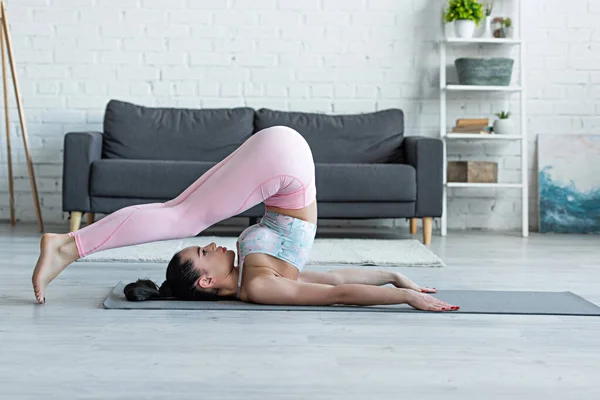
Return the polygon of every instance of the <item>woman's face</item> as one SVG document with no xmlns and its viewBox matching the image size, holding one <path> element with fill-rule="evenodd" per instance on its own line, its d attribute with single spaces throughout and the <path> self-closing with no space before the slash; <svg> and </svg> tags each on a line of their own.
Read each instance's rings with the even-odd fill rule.
<svg viewBox="0 0 600 400">
<path fill-rule="evenodd" d="M 206 246 L 191 246 L 186 248 L 181 251 L 183 258 L 188 259 L 193 262 L 195 268 L 200 274 L 200 286 L 204 288 L 214 287 L 214 284 L 219 282 L 230 276 L 234 268 L 235 252 L 224 247 L 217 246 L 214 242 Z"/>
</svg>

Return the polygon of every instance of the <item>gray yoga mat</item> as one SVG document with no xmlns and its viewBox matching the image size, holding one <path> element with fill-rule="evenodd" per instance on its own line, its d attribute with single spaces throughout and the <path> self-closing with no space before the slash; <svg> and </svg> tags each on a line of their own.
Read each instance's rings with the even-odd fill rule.
<svg viewBox="0 0 600 400">
<path fill-rule="evenodd" d="M 600 316 L 600 307 L 571 292 L 549 292 L 503 291 L 458 290 L 443 290 L 433 295 L 449 303 L 461 306 L 460 310 L 452 313 L 481 314 L 512 314 L 547 315 Z M 406 305 L 370 306 L 345 306 L 341 305 L 331 306 L 280 306 L 252 304 L 239 301 L 196 301 L 158 300 L 139 302 L 130 302 L 126 300 L 123 291 L 125 286 L 124 282 L 120 282 L 110 293 L 103 304 L 106 309 L 191 310 L 208 310 L 267 311 L 320 311 L 331 312 L 335 311 L 350 312 L 423 312 Z"/>
</svg>

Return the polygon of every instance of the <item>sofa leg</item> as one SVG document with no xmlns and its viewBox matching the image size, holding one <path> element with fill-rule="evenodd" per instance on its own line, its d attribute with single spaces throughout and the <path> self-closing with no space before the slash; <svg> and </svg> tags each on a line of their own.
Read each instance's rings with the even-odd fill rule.
<svg viewBox="0 0 600 400">
<path fill-rule="evenodd" d="M 95 213 L 86 213 L 87 221 L 87 225 L 90 225 L 94 223 L 95 221 Z"/>
<path fill-rule="evenodd" d="M 71 213 L 70 230 L 72 232 L 78 230 L 80 227 L 82 217 L 83 213 L 81 212 L 73 212 Z"/>
<path fill-rule="evenodd" d="M 416 218 L 411 218 L 410 221 L 410 232 L 413 236 L 414 235 L 417 233 L 418 226 L 417 228 L 418 223 L 418 219 Z"/>
<path fill-rule="evenodd" d="M 433 225 L 433 218 L 431 217 L 425 217 L 422 219 L 423 227 L 423 242 L 426 246 L 427 245 L 431 244 L 432 231 Z"/>
</svg>

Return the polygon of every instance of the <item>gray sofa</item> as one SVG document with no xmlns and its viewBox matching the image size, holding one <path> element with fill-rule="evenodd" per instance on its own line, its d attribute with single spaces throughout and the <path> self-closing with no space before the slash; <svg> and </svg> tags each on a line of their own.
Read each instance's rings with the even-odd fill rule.
<svg viewBox="0 0 600 400">
<path fill-rule="evenodd" d="M 423 218 L 424 243 L 429 244 L 431 237 L 431 219 L 442 214 L 442 142 L 437 139 L 404 135 L 404 113 L 398 109 L 351 115 L 332 115 L 245 108 L 217 109 L 186 109 L 146 107 L 112 99 L 106 106 L 103 132 L 69 132 L 64 138 L 63 210 L 71 215 L 71 230 L 79 229 L 82 215 L 88 213 L 88 223 L 93 223 L 95 213 L 107 214 L 131 205 L 166 201 L 175 197 L 205 172 L 233 151 L 255 132 L 271 126 L 284 125 L 295 129 L 305 137 L 311 148 L 315 162 L 319 218 L 340 219 L 411 218 L 411 233 L 416 233 L 417 218 Z M 265 212 L 262 204 L 241 213 L 237 217 L 249 217 L 252 224 Z"/>
</svg>

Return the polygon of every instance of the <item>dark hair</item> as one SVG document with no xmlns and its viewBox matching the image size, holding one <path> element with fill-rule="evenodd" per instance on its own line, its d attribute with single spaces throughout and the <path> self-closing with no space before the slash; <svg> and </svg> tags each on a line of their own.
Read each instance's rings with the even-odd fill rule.
<svg viewBox="0 0 600 400">
<path fill-rule="evenodd" d="M 200 272 L 195 269 L 192 261 L 188 259 L 183 259 L 180 253 L 176 253 L 168 264 L 166 272 L 166 279 L 159 288 L 153 281 L 145 279 L 140 279 L 133 283 L 128 284 L 124 289 L 124 293 L 128 301 L 163 300 L 172 300 L 209 301 L 224 300 L 225 298 L 217 295 L 216 293 L 198 288 L 195 283 L 200 276 Z"/>
</svg>

